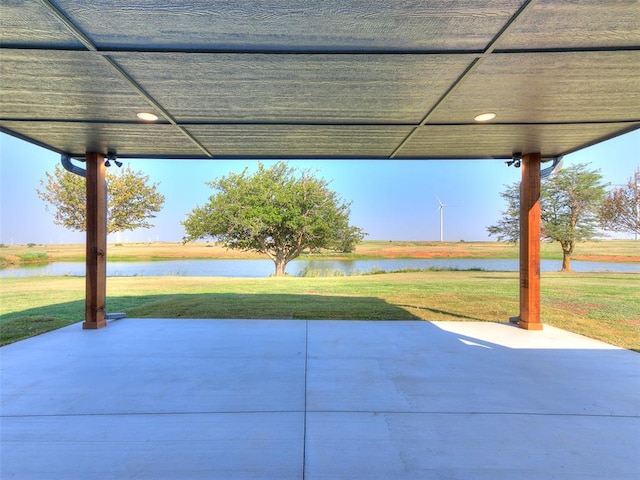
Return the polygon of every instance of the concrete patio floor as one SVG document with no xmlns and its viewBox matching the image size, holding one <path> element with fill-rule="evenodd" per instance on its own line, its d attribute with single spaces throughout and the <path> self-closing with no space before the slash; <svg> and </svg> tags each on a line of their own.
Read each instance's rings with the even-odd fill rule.
<svg viewBox="0 0 640 480">
<path fill-rule="evenodd" d="M 404 321 L 384 322 L 265 320 L 159 320 L 123 319 L 96 331 L 83 330 L 77 324 L 1 348 L 1 479 L 27 479 L 385 479 L 636 479 L 640 470 L 640 358 L 638 354 L 547 326 L 543 332 L 528 332 L 506 324 Z"/>
</svg>

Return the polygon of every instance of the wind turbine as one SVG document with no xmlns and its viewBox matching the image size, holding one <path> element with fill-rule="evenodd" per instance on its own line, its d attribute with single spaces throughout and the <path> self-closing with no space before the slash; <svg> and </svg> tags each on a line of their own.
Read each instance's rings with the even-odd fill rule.
<svg viewBox="0 0 640 480">
<path fill-rule="evenodd" d="M 444 207 L 448 206 L 447 205 L 442 203 L 439 197 L 437 197 L 438 203 L 439 204 L 438 208 L 440 215 L 440 242 L 443 242 L 443 213 Z"/>
</svg>

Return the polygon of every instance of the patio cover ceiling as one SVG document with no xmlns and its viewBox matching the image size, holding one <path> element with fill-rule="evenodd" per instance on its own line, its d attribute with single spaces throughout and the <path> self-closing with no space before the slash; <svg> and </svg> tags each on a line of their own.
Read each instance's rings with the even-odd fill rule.
<svg viewBox="0 0 640 480">
<path fill-rule="evenodd" d="M 640 3 L 636 0 L 457 0 L 251 1 L 69 0 L 3 0 L 0 6 L 1 42 L 0 54 L 1 76 L 0 127 L 5 132 L 60 152 L 82 157 L 86 151 L 117 152 L 118 157 L 201 158 L 337 158 L 403 159 L 510 158 L 514 152 L 541 152 L 544 158 L 562 155 L 640 127 Z M 137 119 L 137 112 L 153 111 L 160 119 L 152 124 Z M 493 111 L 497 118 L 483 125 L 474 121 L 475 115 Z"/>
</svg>

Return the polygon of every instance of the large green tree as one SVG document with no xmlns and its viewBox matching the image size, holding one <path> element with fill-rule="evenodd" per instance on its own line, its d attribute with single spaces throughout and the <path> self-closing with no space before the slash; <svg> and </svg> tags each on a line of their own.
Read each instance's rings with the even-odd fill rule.
<svg viewBox="0 0 640 480">
<path fill-rule="evenodd" d="M 164 196 L 158 192 L 158 183 L 150 183 L 149 177 L 141 172 L 134 171 L 128 166 L 113 172 L 112 168 L 106 172 L 108 204 L 107 220 L 107 233 L 111 233 L 153 227 L 150 221 L 161 209 L 164 202 Z M 57 165 L 52 173 L 46 172 L 46 178 L 40 181 L 40 188 L 36 189 L 37 194 L 46 204 L 46 209 L 54 215 L 54 223 L 74 231 L 86 231 L 86 182 L 83 177 L 69 172 Z"/>
<path fill-rule="evenodd" d="M 328 182 L 315 176 L 308 170 L 301 171 L 288 166 L 285 162 L 279 162 L 269 168 L 260 163 L 256 172 L 251 175 L 246 168 L 242 173 L 231 173 L 217 180 L 206 183 L 216 191 L 204 206 L 196 206 L 182 224 L 185 228 L 185 242 L 205 238 L 214 238 L 227 248 L 258 252 L 266 255 L 275 263 L 275 276 L 284 275 L 287 264 L 307 249 L 312 250 L 326 248 L 341 251 L 350 251 L 365 235 L 360 228 L 349 225 L 350 204 L 346 203 L 334 192 L 330 190 Z"/>
<path fill-rule="evenodd" d="M 499 241 L 504 241 L 514 243 L 519 242 L 520 230 L 520 182 L 516 182 L 505 186 L 507 188 L 499 195 L 506 201 L 507 207 L 501 213 L 501 217 L 495 225 L 486 228 L 490 236 L 496 236 Z"/>
<path fill-rule="evenodd" d="M 577 243 L 595 238 L 598 234 L 599 212 L 605 193 L 605 188 L 600 171 L 588 169 L 588 164 L 575 164 L 548 177 L 541 182 L 541 238 L 559 242 L 563 254 L 562 271 L 571 271 L 570 260 Z M 498 223 L 487 228 L 490 235 L 496 235 L 498 239 L 516 242 L 519 240 L 520 182 L 508 186 L 501 196 L 507 200 L 507 209 L 502 212 L 502 216 Z"/>
<path fill-rule="evenodd" d="M 601 226 L 607 230 L 621 232 L 628 232 L 640 234 L 640 168 L 638 168 L 629 179 L 627 185 L 614 188 L 608 192 L 602 206 L 600 213 Z"/>
</svg>

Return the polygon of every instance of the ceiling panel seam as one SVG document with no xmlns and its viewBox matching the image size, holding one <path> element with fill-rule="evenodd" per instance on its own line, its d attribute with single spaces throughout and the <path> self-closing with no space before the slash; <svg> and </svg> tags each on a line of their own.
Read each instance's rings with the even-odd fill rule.
<svg viewBox="0 0 640 480">
<path fill-rule="evenodd" d="M 186 128 L 191 127 L 213 126 L 282 127 L 359 127 L 366 128 L 385 127 L 392 128 L 399 127 L 408 128 L 412 127 L 417 128 L 414 123 L 369 123 L 347 122 L 302 122 L 280 121 L 235 121 L 213 120 L 211 121 L 183 121 L 178 124 L 171 124 L 167 121 L 161 121 L 153 122 L 154 125 L 173 125 Z M 476 122 L 436 122 L 420 125 L 420 127 L 438 127 L 471 126 L 491 125 L 498 126 L 546 126 L 555 125 L 559 126 L 582 125 L 613 125 L 636 124 L 640 121 L 640 117 L 631 119 L 603 120 L 563 121 L 530 121 L 492 122 L 488 124 L 480 124 Z M 64 124 L 92 124 L 129 125 L 133 126 L 140 125 L 140 122 L 128 120 L 92 119 L 37 118 L 23 117 L 0 117 L 0 121 L 4 122 L 37 123 L 53 124 L 57 123 Z"/>
<path fill-rule="evenodd" d="M 84 45 L 89 51 L 97 51 L 97 48 L 91 40 L 75 23 L 56 6 L 48 0 L 41 0 L 45 7 Z"/>
<path fill-rule="evenodd" d="M 201 150 L 208 156 L 212 154 L 186 129 L 177 122 L 173 116 L 140 85 L 114 60 L 107 56 L 102 57 L 115 69 L 130 86 L 136 90 L 138 94 L 142 96 L 148 103 L 166 118 L 168 122 L 176 127 L 184 135 L 188 138 Z"/>
<path fill-rule="evenodd" d="M 526 0 L 520 7 L 509 19 L 493 38 L 487 46 L 483 54 L 484 55 L 490 55 L 495 50 L 496 46 L 499 41 L 518 21 L 522 16 L 524 12 L 537 2 L 537 0 Z"/>
<path fill-rule="evenodd" d="M 494 49 L 492 54 L 497 55 L 510 55 L 515 54 L 519 55 L 536 54 L 561 53 L 610 53 L 630 51 L 632 52 L 640 50 L 640 45 L 622 45 L 620 46 L 607 46 L 563 47 L 533 48 Z"/>
<path fill-rule="evenodd" d="M 482 62 L 486 58 L 491 55 L 497 43 L 511 28 L 528 8 L 536 2 L 536 0 L 526 0 L 493 37 L 481 55 L 474 59 L 471 63 L 451 85 L 425 115 L 421 121 L 398 145 L 391 154 L 389 158 L 395 158 L 407 144 L 415 135 L 420 127 L 425 125 L 429 118 L 437 109 L 464 81 Z"/>
<path fill-rule="evenodd" d="M 50 47 L 49 45 L 3 42 L 0 46 L 0 50 L 17 50 L 83 52 L 91 53 L 101 56 L 111 56 L 124 54 L 133 56 L 153 54 L 180 55 L 232 55 L 243 56 L 262 55 L 295 56 L 388 56 L 465 56 L 474 55 L 480 57 L 490 54 L 486 50 L 470 49 L 441 50 L 423 49 L 357 49 L 349 50 L 325 48 L 309 50 L 281 49 L 266 50 L 258 48 L 226 49 L 192 49 L 136 48 L 102 49 L 90 43 L 86 48 L 67 46 Z M 501 54 L 505 55 L 510 54 L 530 55 L 550 53 L 598 53 L 632 51 L 640 51 L 640 44 L 636 45 L 580 46 L 554 47 L 508 48 L 495 48 L 490 53 L 494 55 Z"/>
<path fill-rule="evenodd" d="M 56 18 L 63 23 L 78 40 L 82 42 L 89 51 L 97 53 L 136 91 L 138 95 L 142 96 L 146 102 L 156 109 L 173 125 L 184 135 L 202 151 L 211 158 L 211 153 L 189 132 L 184 128 L 178 124 L 171 114 L 158 102 L 121 67 L 117 62 L 107 55 L 99 51 L 95 44 L 66 14 L 48 0 L 40 0 Z"/>
<path fill-rule="evenodd" d="M 482 61 L 484 57 L 476 57 L 449 87 L 428 111 L 419 123 L 398 145 L 388 158 L 394 158 L 399 154 L 402 149 L 411 139 L 417 132 L 420 127 L 425 125 L 429 118 L 438 107 L 441 104 L 458 88 L 463 81 Z"/>
</svg>

